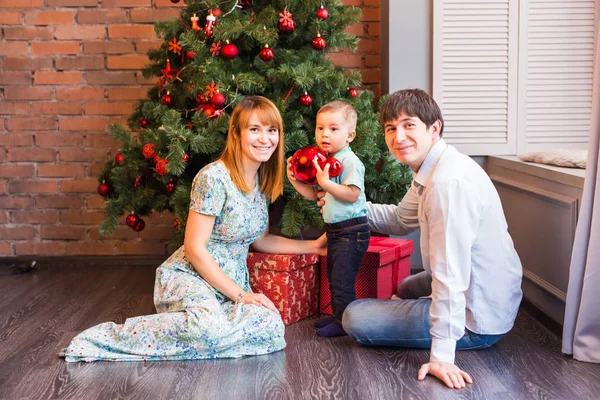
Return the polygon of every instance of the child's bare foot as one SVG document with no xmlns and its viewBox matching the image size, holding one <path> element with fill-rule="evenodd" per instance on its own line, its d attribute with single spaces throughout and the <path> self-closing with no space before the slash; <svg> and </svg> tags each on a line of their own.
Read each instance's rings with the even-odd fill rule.
<svg viewBox="0 0 600 400">
<path fill-rule="evenodd" d="M 402 299 L 395 294 L 393 294 L 390 299 L 393 300 L 400 300 Z"/>
</svg>

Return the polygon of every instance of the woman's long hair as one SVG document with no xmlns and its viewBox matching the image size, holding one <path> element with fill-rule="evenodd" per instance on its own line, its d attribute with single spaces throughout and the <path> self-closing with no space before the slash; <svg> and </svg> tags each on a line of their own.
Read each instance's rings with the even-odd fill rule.
<svg viewBox="0 0 600 400">
<path fill-rule="evenodd" d="M 242 130 L 247 127 L 251 116 L 255 112 L 262 125 L 272 126 L 278 129 L 279 135 L 278 145 L 269 160 L 261 164 L 259 168 L 260 191 L 272 202 L 283 193 L 284 155 L 283 141 L 284 139 L 282 118 L 278 109 L 270 100 L 261 96 L 246 96 L 236 106 L 231 116 L 226 144 L 220 159 L 229 170 L 233 182 L 240 191 L 247 193 L 252 191 L 245 179 L 243 173 L 241 135 Z"/>
</svg>

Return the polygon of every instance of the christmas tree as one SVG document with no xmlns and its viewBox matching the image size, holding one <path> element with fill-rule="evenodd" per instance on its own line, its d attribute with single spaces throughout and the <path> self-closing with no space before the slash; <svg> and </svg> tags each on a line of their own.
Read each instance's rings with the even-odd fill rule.
<svg viewBox="0 0 600 400">
<path fill-rule="evenodd" d="M 173 245 L 181 245 L 189 206 L 191 182 L 198 171 L 220 155 L 226 138 L 230 112 L 244 95 L 262 95 L 273 101 L 281 112 L 284 123 L 286 157 L 290 156 L 299 148 L 314 143 L 315 116 L 319 108 L 330 101 L 343 100 L 353 105 L 358 113 L 357 137 L 350 146 L 363 162 L 366 170 L 365 183 L 367 199 L 382 203 L 397 203 L 405 193 L 411 181 L 410 171 L 394 160 L 387 150 L 374 107 L 372 91 L 360 90 L 361 78 L 357 71 L 347 72 L 324 57 L 325 52 L 348 48 L 356 52 L 358 38 L 346 32 L 345 28 L 361 20 L 359 8 L 342 5 L 338 0 L 187 0 L 179 20 L 155 23 L 155 31 L 165 40 L 160 49 L 148 54 L 152 63 L 143 70 L 144 77 L 158 76 L 158 84 L 149 90 L 146 99 L 141 100 L 128 121 L 129 129 L 117 124 L 111 126 L 109 134 L 120 142 L 120 148 L 114 160 L 107 163 L 100 177 L 99 193 L 106 197 L 106 219 L 100 226 L 101 233 L 108 236 L 114 233 L 121 215 L 127 213 L 126 223 L 137 232 L 145 228 L 143 216 L 155 211 L 171 210 L 176 215 Z M 315 202 L 307 201 L 286 181 L 283 197 L 271 205 L 278 227 L 284 235 L 298 236 L 305 227 L 321 226 L 323 222 Z"/>
</svg>

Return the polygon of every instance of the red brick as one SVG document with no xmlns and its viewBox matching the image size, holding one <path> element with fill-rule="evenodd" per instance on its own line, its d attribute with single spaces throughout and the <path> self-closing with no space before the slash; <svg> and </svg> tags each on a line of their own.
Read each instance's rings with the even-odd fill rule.
<svg viewBox="0 0 600 400">
<path fill-rule="evenodd" d="M 340 0 L 341 2 L 342 3 L 347 6 L 356 6 L 361 5 L 363 0 Z"/>
<path fill-rule="evenodd" d="M 119 88 L 108 88 L 108 100 L 136 100 L 141 99 L 146 97 L 147 92 L 147 88 L 133 87 L 123 87 Z"/>
<path fill-rule="evenodd" d="M 31 106 L 30 103 L 17 102 L 9 101 L 0 102 L 0 114 L 14 115 L 18 115 L 29 114 L 31 110 Z"/>
<path fill-rule="evenodd" d="M 29 209 L 33 206 L 33 201 L 32 197 L 26 196 L 0 196 L 0 204 L 3 209 Z M 2 168 L 0 165 L 0 169 Z"/>
<path fill-rule="evenodd" d="M 33 117 L 29 118 L 17 117 L 8 119 L 7 128 L 10 130 L 30 131 L 41 130 L 53 130 L 57 129 L 57 124 L 54 118 L 49 118 L 43 117 L 37 118 Z"/>
<path fill-rule="evenodd" d="M 380 53 L 380 39 L 376 39 L 362 38 L 358 46 L 358 52 L 361 53 Z"/>
<path fill-rule="evenodd" d="M 46 57 L 24 58 L 17 58 L 11 57 L 4 59 L 4 70 L 32 70 L 51 69 L 53 66 L 52 57 Z"/>
<path fill-rule="evenodd" d="M 18 27 L 8 27 L 4 28 L 5 39 L 12 40 L 22 40 L 26 39 L 49 40 L 53 39 L 53 31 L 49 28 L 21 26 L 20 26 Z"/>
<path fill-rule="evenodd" d="M 86 102 L 84 105 L 84 110 L 86 115 L 127 115 L 133 112 L 133 102 Z"/>
<path fill-rule="evenodd" d="M 104 56 L 76 56 L 72 57 L 56 57 L 56 70 L 101 70 L 105 68 L 104 61 Z"/>
<path fill-rule="evenodd" d="M 128 242 L 117 242 L 117 254 L 122 255 L 145 254 L 145 255 L 154 254 L 167 254 L 168 252 L 166 243 L 155 243 L 149 242 L 143 241 L 145 242 L 138 242 L 134 243 Z"/>
<path fill-rule="evenodd" d="M 83 7 L 98 7 L 98 0 L 46 0 L 46 5 L 50 7 L 78 7 L 76 8 Z"/>
<path fill-rule="evenodd" d="M 154 239 L 165 240 L 165 244 L 172 237 L 174 228 L 171 226 L 148 224 L 142 232 L 141 231 L 140 238 L 143 239 Z"/>
<path fill-rule="evenodd" d="M 41 88 L 43 87 L 33 88 L 24 87 L 18 88 L 10 88 L 8 87 L 4 89 L 4 100 L 47 100 L 52 99 L 53 95 L 53 88 Z"/>
<path fill-rule="evenodd" d="M 154 76 L 148 77 L 150 78 L 145 78 L 141 72 L 137 72 L 139 73 L 136 73 L 136 83 L 140 85 L 144 85 L 153 86 L 157 84 L 158 78 Z"/>
<path fill-rule="evenodd" d="M 107 127 L 107 118 L 74 117 L 66 117 L 60 118 L 60 116 L 58 121 L 59 125 L 59 129 L 62 131 L 105 131 Z M 65 160 L 68 161 L 73 161 L 71 160 Z"/>
<path fill-rule="evenodd" d="M 13 85 L 11 86 L 20 85 L 31 85 L 32 80 L 30 71 L 7 71 L 0 74 L 0 85 L 6 85 L 4 86 Z"/>
<path fill-rule="evenodd" d="M 380 6 L 381 0 L 363 0 L 363 5 L 366 6 L 376 6 L 376 7 Z"/>
<path fill-rule="evenodd" d="M 37 170 L 37 177 L 81 177 L 86 175 L 85 165 L 77 164 L 47 164 L 39 164 Z M 72 182 L 70 181 L 61 181 L 61 190 L 62 186 L 65 182 Z"/>
<path fill-rule="evenodd" d="M 27 55 L 28 47 L 28 42 L 0 42 L 0 56 L 14 56 L 23 55 L 23 56 Z"/>
<path fill-rule="evenodd" d="M 55 102 L 37 102 L 33 103 L 34 114 L 39 115 L 74 115 L 81 114 L 81 103 L 69 102 L 57 101 Z"/>
<path fill-rule="evenodd" d="M 380 67 L 381 63 L 381 56 L 379 55 L 366 55 L 365 57 L 365 61 L 364 65 L 367 67 Z"/>
<path fill-rule="evenodd" d="M 380 23 L 376 22 L 372 22 L 365 24 L 366 28 L 366 34 L 369 36 L 374 36 L 379 37 L 380 35 Z"/>
<path fill-rule="evenodd" d="M 127 56 L 107 56 L 107 69 L 127 69 L 140 70 L 150 62 L 148 56 L 125 55 Z"/>
<path fill-rule="evenodd" d="M 33 145 L 33 135 L 28 133 L 19 133 L 12 131 L 5 134 L 0 134 L 0 145 L 8 147 L 30 146 Z"/>
<path fill-rule="evenodd" d="M 73 25 L 74 21 L 74 12 L 70 11 L 36 11 L 34 12 L 29 12 L 25 13 L 25 24 L 30 25 Z"/>
<path fill-rule="evenodd" d="M 106 161 L 110 152 L 105 149 L 62 149 L 58 151 L 60 156 L 60 161 L 71 162 L 94 162 L 92 161 L 102 162 Z M 91 193 L 97 189 L 97 181 L 94 181 L 93 190 L 89 190 Z M 89 187 L 92 188 L 91 182 Z M 61 187 L 62 190 L 62 184 Z"/>
<path fill-rule="evenodd" d="M 133 43 L 130 41 L 91 41 L 87 42 L 84 42 L 83 46 L 84 48 L 84 53 L 89 54 L 122 54 L 133 53 Z"/>
<path fill-rule="evenodd" d="M 134 239 L 138 238 L 138 233 L 134 231 L 123 223 L 116 227 L 116 229 L 113 235 L 108 237 L 103 235 L 96 229 L 92 228 L 89 233 L 90 240 L 101 240 L 105 241 L 110 240 L 112 241 L 117 240 L 130 239 Z"/>
<path fill-rule="evenodd" d="M 89 168 L 89 176 L 96 177 L 101 175 L 104 171 L 104 162 L 97 162 L 88 164 Z M 89 144 L 91 136 L 98 137 L 105 136 L 103 137 L 109 136 L 105 133 L 94 135 L 86 134 L 86 140 Z M 120 146 L 110 146 L 111 149 L 115 149 Z M 110 154 L 107 154 L 107 159 L 103 161 L 105 161 L 109 159 Z M 88 143 L 87 147 L 91 147 Z M 99 146 L 102 147 L 109 147 L 107 146 Z"/>
<path fill-rule="evenodd" d="M 347 68 L 356 68 L 362 66 L 362 58 L 360 54 L 350 53 L 345 53 L 339 52 L 341 53 L 330 53 L 326 56 L 336 65 L 341 66 Z"/>
<path fill-rule="evenodd" d="M 54 55 L 59 54 L 80 54 L 80 42 L 68 42 L 32 42 L 32 52 L 37 55 L 42 54 L 50 54 Z"/>
<path fill-rule="evenodd" d="M 153 25 L 135 25 L 115 24 L 108 27 L 109 38 L 155 38 L 156 36 Z"/>
<path fill-rule="evenodd" d="M 7 25 L 20 25 L 21 23 L 21 13 L 15 12 L 0 12 L 0 26 Z"/>
<path fill-rule="evenodd" d="M 123 126 L 123 127 L 127 127 L 128 125 L 128 117 L 123 116 L 121 117 L 114 116 L 110 118 L 109 122 L 109 126 L 115 124 L 119 124 Z"/>
<path fill-rule="evenodd" d="M 4 239 L 15 240 L 21 240 L 32 239 L 36 237 L 37 231 L 33 226 L 26 226 L 20 225 L 22 226 L 18 226 L 6 227 L 0 226 L 0 237 Z"/>
<path fill-rule="evenodd" d="M 134 72 L 121 72 L 91 71 L 86 74 L 86 79 L 88 84 L 93 85 L 130 85 L 136 83 L 136 76 Z"/>
<path fill-rule="evenodd" d="M 28 180 L 24 181 L 14 181 L 10 182 L 9 187 L 9 193 L 56 193 L 58 190 L 58 182 L 53 180 L 46 180 L 42 181 L 36 180 Z"/>
<path fill-rule="evenodd" d="M 3 8 L 39 8 L 44 7 L 44 0 L 3 0 L 0 4 Z"/>
<path fill-rule="evenodd" d="M 380 8 L 363 8 L 365 7 L 361 8 L 362 14 L 362 21 L 365 22 L 372 22 L 370 21 L 378 22 L 381 20 L 380 15 Z"/>
<path fill-rule="evenodd" d="M 0 167 L 0 177 L 7 178 L 29 178 L 33 177 L 35 170 L 34 166 L 31 164 L 24 165 L 22 164 L 2 164 Z"/>
<path fill-rule="evenodd" d="M 40 233 L 40 238 L 43 240 L 54 240 L 58 239 L 69 240 L 80 240 L 86 238 L 87 236 L 88 227 L 74 226 L 41 226 Z"/>
<path fill-rule="evenodd" d="M 142 7 L 151 7 L 151 0 L 103 0 L 103 7 L 108 8 L 121 8 Z"/>
<path fill-rule="evenodd" d="M 60 183 L 60 192 L 65 193 L 92 193 L 97 192 L 98 183 L 96 179 L 89 179 L 87 180 L 62 180 Z"/>
<path fill-rule="evenodd" d="M 104 221 L 105 216 L 104 212 L 100 211 L 60 211 L 60 221 L 65 224 L 82 225 L 95 225 L 99 224 Z"/>
<path fill-rule="evenodd" d="M 34 75 L 34 85 L 77 85 L 82 83 L 83 79 L 83 72 L 64 72 L 42 71 L 36 71 Z"/>
<path fill-rule="evenodd" d="M 361 70 L 362 82 L 366 84 L 369 83 L 379 83 L 381 80 L 380 73 L 380 69 L 376 68 L 372 68 L 374 69 L 365 69 Z"/>
<path fill-rule="evenodd" d="M 92 26 L 60 26 L 56 28 L 55 33 L 55 38 L 59 40 L 74 39 L 102 39 L 106 38 L 106 25 L 94 25 Z"/>
<path fill-rule="evenodd" d="M 0 180 L 0 193 L 6 193 L 8 192 L 7 187 L 8 187 L 7 182 L 8 182 L 5 178 L 4 180 Z M 3 220 L 2 215 L 2 213 L 0 213 L 0 222 L 5 221 L 3 222 L 7 222 L 7 218 Z"/>
<path fill-rule="evenodd" d="M 98 100 L 104 98 L 104 88 L 86 87 L 81 87 L 79 88 L 56 88 L 56 100 Z"/>
<path fill-rule="evenodd" d="M 164 41 L 158 40 L 153 40 L 149 41 L 143 40 L 137 40 L 136 43 L 135 48 L 136 46 L 136 51 L 140 54 L 146 54 L 150 51 L 152 50 L 156 50 L 160 48 L 163 42 Z"/>
<path fill-rule="evenodd" d="M 184 7 L 187 5 L 182 1 L 176 4 L 169 0 L 156 0 L 155 2 L 155 6 L 158 7 L 180 7 L 178 8 Z"/>
<path fill-rule="evenodd" d="M 41 224 L 51 224 L 59 222 L 59 215 L 58 211 L 51 211 L 45 210 L 41 211 L 33 210 L 29 210 L 25 211 L 10 211 L 10 219 L 11 223 L 20 224 L 18 223 Z"/>
<path fill-rule="evenodd" d="M 24 162 L 47 161 L 56 161 L 56 150 L 52 149 L 28 148 L 18 148 L 8 148 L 8 161 L 13 162 Z"/>
<path fill-rule="evenodd" d="M 83 146 L 84 142 L 84 136 L 79 133 L 60 133 L 56 132 L 44 133 L 39 133 L 39 132 L 35 134 L 35 142 L 36 146 L 41 147 L 79 147 Z"/>
<path fill-rule="evenodd" d="M 132 9 L 130 12 L 131 21 L 135 23 L 152 23 L 156 21 L 165 21 L 174 19 L 178 19 L 180 16 L 180 10 L 176 9 L 165 10 L 163 9 Z"/>
<path fill-rule="evenodd" d="M 354 24 L 346 28 L 345 31 L 346 32 L 352 35 L 358 36 L 362 36 L 364 33 L 365 27 L 364 29 L 364 24 L 361 22 Z"/>
<path fill-rule="evenodd" d="M 77 195 L 73 196 L 57 195 L 55 196 L 36 196 L 35 201 L 36 208 L 41 209 L 76 209 L 84 207 L 84 200 L 83 196 Z"/>
<path fill-rule="evenodd" d="M 80 24 L 106 24 L 123 23 L 127 22 L 127 17 L 126 10 L 109 10 L 95 9 L 93 10 L 80 10 L 77 14 L 77 22 Z"/>
<path fill-rule="evenodd" d="M 104 209 L 106 204 L 106 203 L 103 197 L 96 194 L 97 195 L 92 195 L 86 196 L 86 202 L 87 208 L 88 210 L 95 209 Z"/>
<path fill-rule="evenodd" d="M 60 256 L 64 255 L 65 243 L 59 242 L 20 242 L 15 244 L 15 256 L 33 255 L 38 256 L 44 255 L 51 256 Z"/>
<path fill-rule="evenodd" d="M 86 134 L 86 146 L 94 148 L 101 147 L 115 148 L 119 146 L 119 142 L 106 133 L 101 133 L 99 134 Z M 96 175 L 95 173 L 91 175 Z"/>
<path fill-rule="evenodd" d="M 10 242 L 0 242 L 0 256 L 6 256 L 11 257 L 15 255 L 12 248 L 12 243 Z M 0 221 L 1 223 L 1 219 L 0 217 Z"/>
<path fill-rule="evenodd" d="M 111 242 L 98 243 L 96 242 L 84 242 L 78 241 L 76 242 L 70 242 L 64 243 L 64 247 L 63 254 L 68 256 L 77 255 L 112 255 L 116 254 L 116 250 L 115 245 Z"/>
</svg>

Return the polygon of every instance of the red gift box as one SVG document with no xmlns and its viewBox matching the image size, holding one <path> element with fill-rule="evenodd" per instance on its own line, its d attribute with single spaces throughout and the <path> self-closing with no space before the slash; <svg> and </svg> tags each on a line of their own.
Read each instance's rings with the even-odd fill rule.
<svg viewBox="0 0 600 400">
<path fill-rule="evenodd" d="M 281 314 L 284 324 L 288 325 L 302 319 L 318 313 L 319 291 L 318 270 L 319 256 L 315 254 L 297 255 L 271 254 L 249 252 L 247 260 L 250 284 L 254 292 L 263 293 L 275 304 Z"/>
<path fill-rule="evenodd" d="M 410 256 L 414 250 L 414 242 L 410 240 L 372 236 L 367 252 L 364 257 L 357 275 L 355 287 L 357 299 L 364 298 L 390 299 L 395 292 L 399 283 L 410 274 Z M 326 272 L 327 258 L 322 256 L 321 260 L 320 287 L 320 312 L 324 314 L 332 314 L 330 287 Z"/>
</svg>

